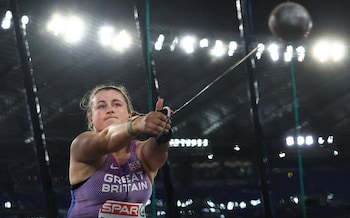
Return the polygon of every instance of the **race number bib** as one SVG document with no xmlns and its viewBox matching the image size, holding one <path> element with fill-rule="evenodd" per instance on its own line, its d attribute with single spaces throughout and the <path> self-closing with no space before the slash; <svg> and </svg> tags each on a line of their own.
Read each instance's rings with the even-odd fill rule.
<svg viewBox="0 0 350 218">
<path fill-rule="evenodd" d="M 107 200 L 102 206 L 99 211 L 99 218 L 126 218 L 130 217 L 135 218 L 144 218 L 146 217 L 145 212 L 145 208 L 143 204 L 135 203 L 130 203 L 117 201 Z"/>
</svg>

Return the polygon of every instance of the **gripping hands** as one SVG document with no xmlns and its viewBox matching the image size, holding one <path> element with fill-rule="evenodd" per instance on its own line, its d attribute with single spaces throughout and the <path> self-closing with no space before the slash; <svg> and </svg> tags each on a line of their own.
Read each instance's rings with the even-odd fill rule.
<svg viewBox="0 0 350 218">
<path fill-rule="evenodd" d="M 171 111 L 170 107 L 166 106 L 161 110 L 158 112 L 161 112 L 167 116 L 167 119 L 160 134 L 156 137 L 157 142 L 160 144 L 164 143 L 169 142 L 172 136 L 172 131 L 170 128 L 167 134 L 163 134 L 163 132 L 171 117 Z"/>
<path fill-rule="evenodd" d="M 167 106 L 163 107 L 163 99 L 158 99 L 156 106 L 155 111 L 152 111 L 147 114 L 143 115 L 138 115 L 131 117 L 127 123 L 127 131 L 131 136 L 136 137 L 139 135 L 143 135 L 149 137 L 154 137 L 160 145 L 161 144 L 168 142 L 172 136 L 171 124 L 171 120 L 172 110 Z"/>
</svg>

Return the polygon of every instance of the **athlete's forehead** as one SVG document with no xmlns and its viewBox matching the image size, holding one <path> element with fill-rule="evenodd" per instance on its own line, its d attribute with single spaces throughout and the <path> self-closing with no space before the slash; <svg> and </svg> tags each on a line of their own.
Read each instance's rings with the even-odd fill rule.
<svg viewBox="0 0 350 218">
<path fill-rule="evenodd" d="M 125 102 L 124 96 L 119 91 L 110 89 L 111 90 L 101 90 L 95 94 L 95 95 L 92 99 L 92 103 L 95 104 L 101 102 L 105 102 L 118 101 Z"/>
</svg>

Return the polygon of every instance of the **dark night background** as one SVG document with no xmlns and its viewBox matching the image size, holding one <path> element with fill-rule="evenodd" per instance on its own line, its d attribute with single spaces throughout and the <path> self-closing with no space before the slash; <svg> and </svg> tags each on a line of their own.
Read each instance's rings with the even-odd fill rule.
<svg viewBox="0 0 350 218">
<path fill-rule="evenodd" d="M 272 35 L 267 25 L 271 10 L 284 1 L 237 0 L 161 0 L 139 1 L 103 0 L 96 1 L 86 0 L 67 1 L 17 0 L 19 15 L 27 15 L 29 19 L 26 31 L 34 79 L 37 87 L 37 94 L 50 163 L 48 178 L 43 178 L 39 160 L 44 160 L 37 148 L 29 112 L 28 96 L 25 87 L 24 73 L 20 61 L 21 53 L 16 41 L 16 33 L 12 23 L 10 29 L 0 29 L 0 217 L 46 217 L 45 184 L 50 183 L 58 217 L 65 217 L 70 201 L 68 177 L 69 147 L 73 138 L 86 129 L 85 114 L 79 107 L 79 102 L 83 95 L 97 84 L 112 82 L 126 86 L 130 93 L 136 110 L 145 113 L 150 110 L 151 94 L 165 98 L 165 104 L 176 110 L 260 43 L 275 42 L 280 45 L 280 60 L 273 62 L 266 48 L 259 59 L 254 55 L 227 74 L 182 110 L 173 116 L 173 139 L 209 139 L 208 147 L 169 147 L 169 162 L 159 173 L 156 179 L 154 201 L 146 207 L 147 215 L 165 217 L 170 214 L 177 214 L 181 217 L 264 217 L 267 206 L 274 217 L 350 217 L 350 103 L 349 40 L 350 36 L 348 2 L 344 0 L 297 1 L 305 7 L 311 15 L 313 26 L 309 37 L 288 43 L 294 47 L 305 46 L 305 60 L 298 61 L 295 52 L 292 61 L 286 62 L 282 56 L 288 45 Z M 78 15 L 84 20 L 86 31 L 83 40 L 76 44 L 70 44 L 48 32 L 46 25 L 55 11 L 63 15 Z M 97 34 L 98 28 L 107 23 L 118 29 L 124 29 L 132 36 L 132 44 L 123 54 L 99 45 Z M 319 62 L 312 54 L 312 48 L 321 38 L 341 42 L 345 45 L 345 57 L 338 62 L 330 61 Z M 209 48 L 196 47 L 193 53 L 187 54 L 176 44 L 174 51 L 170 48 L 176 37 L 180 38 L 188 34 L 209 40 Z M 214 59 L 208 52 L 216 40 L 222 40 L 227 47 L 228 41 L 237 41 L 238 47 L 233 55 Z M 288 135 L 315 136 L 314 144 L 307 146 L 286 146 L 285 139 Z M 152 67 L 159 82 L 159 89 L 150 89 L 147 55 L 154 61 Z M 11 8 L 10 1 L 0 0 L 0 18 L 4 20 L 5 12 Z M 153 48 L 160 33 L 165 36 L 163 48 L 159 51 Z M 241 29 L 237 9 L 238 2 L 242 4 L 244 21 Z M 134 5 L 139 12 L 140 31 L 137 27 L 134 15 Z M 318 144 L 317 137 L 326 139 L 333 137 L 333 143 Z M 255 82 L 256 96 L 252 95 L 251 82 Z M 149 31 L 149 42 L 142 38 L 147 32 L 146 26 Z M 268 190 L 270 202 L 264 202 Z M 169 202 L 176 206 L 169 209 Z M 242 36 L 242 27 L 246 35 Z"/>
</svg>

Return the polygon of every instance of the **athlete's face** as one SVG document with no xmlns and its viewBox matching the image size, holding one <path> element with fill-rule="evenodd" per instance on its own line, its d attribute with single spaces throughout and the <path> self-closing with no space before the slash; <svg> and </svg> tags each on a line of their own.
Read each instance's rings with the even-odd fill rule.
<svg viewBox="0 0 350 218">
<path fill-rule="evenodd" d="M 102 90 L 97 93 L 92 100 L 92 111 L 90 119 L 91 122 L 95 131 L 99 132 L 110 125 L 117 122 L 126 122 L 131 115 L 128 111 L 128 107 L 126 102 L 122 94 L 115 90 Z"/>
</svg>

